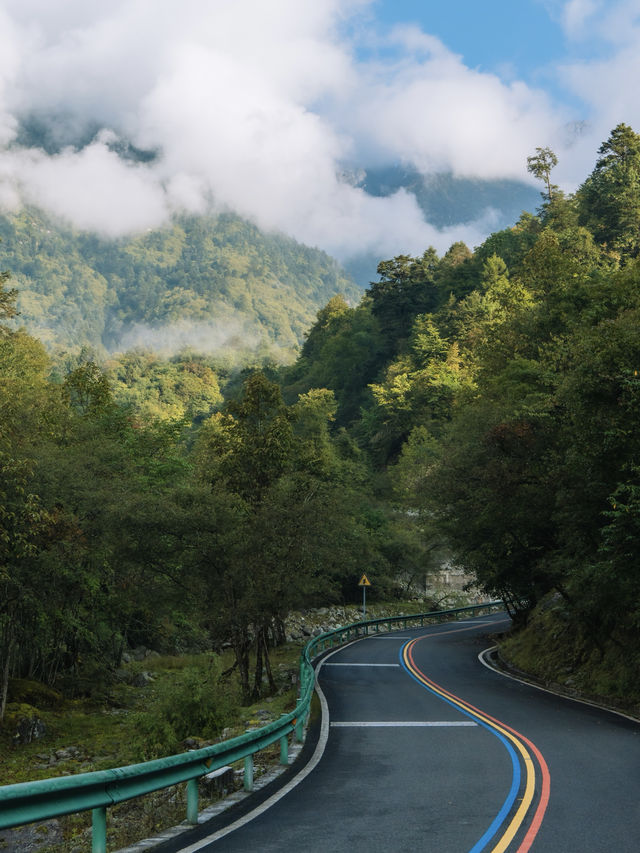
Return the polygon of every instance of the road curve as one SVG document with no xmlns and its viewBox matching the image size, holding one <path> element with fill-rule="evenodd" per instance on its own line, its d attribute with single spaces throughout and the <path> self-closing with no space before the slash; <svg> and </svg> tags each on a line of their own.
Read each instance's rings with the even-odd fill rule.
<svg viewBox="0 0 640 853">
<path fill-rule="evenodd" d="M 439 853 L 527 853 L 636 853 L 640 848 L 640 725 L 610 713 L 554 696 L 492 672 L 478 661 L 478 654 L 490 644 L 489 635 L 507 626 L 508 619 L 499 615 L 361 639 L 323 657 L 318 679 L 326 709 L 312 771 L 265 812 L 230 832 L 225 827 L 240 817 L 236 809 L 160 848 L 163 853 L 181 850 L 185 853 L 296 850 L 312 853 L 432 851 Z"/>
</svg>

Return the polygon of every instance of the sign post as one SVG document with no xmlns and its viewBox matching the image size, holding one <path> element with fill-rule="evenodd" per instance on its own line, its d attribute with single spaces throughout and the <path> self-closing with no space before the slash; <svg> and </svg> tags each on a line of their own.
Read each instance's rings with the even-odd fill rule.
<svg viewBox="0 0 640 853">
<path fill-rule="evenodd" d="M 363 620 L 366 619 L 366 588 L 371 585 L 365 573 L 360 580 L 358 586 L 362 587 L 363 597 Z"/>
</svg>

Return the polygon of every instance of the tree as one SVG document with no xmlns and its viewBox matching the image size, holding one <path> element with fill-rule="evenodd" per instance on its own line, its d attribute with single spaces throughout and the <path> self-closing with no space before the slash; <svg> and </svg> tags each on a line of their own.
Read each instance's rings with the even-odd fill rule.
<svg viewBox="0 0 640 853">
<path fill-rule="evenodd" d="M 378 320 L 372 314 L 370 298 L 364 297 L 359 307 L 349 308 L 341 297 L 335 297 L 318 314 L 316 324 L 311 328 L 298 361 L 291 367 L 284 370 L 282 376 L 283 394 L 288 403 L 293 403 L 298 397 L 314 388 L 324 388 L 333 391 L 338 405 L 335 417 L 335 425 L 344 427 L 358 420 L 362 408 L 370 403 L 369 385 L 376 377 L 384 361 L 383 343 Z"/>
<path fill-rule="evenodd" d="M 46 620 L 36 618 L 36 614 L 43 616 L 42 580 L 33 562 L 41 552 L 52 546 L 60 532 L 52 515 L 43 503 L 34 478 L 40 448 L 56 433 L 62 421 L 60 394 L 46 382 L 48 359 L 41 344 L 21 331 L 14 332 L 4 328 L 0 334 L 0 720 L 4 712 L 8 682 L 18 651 L 27 649 L 32 635 L 30 631 L 39 622 L 42 630 Z M 11 313 L 10 303 L 5 308 L 5 316 Z"/>
<path fill-rule="evenodd" d="M 538 179 L 543 181 L 546 188 L 546 192 L 542 193 L 544 199 L 549 203 L 553 201 L 555 193 L 558 191 L 558 187 L 551 183 L 551 173 L 553 169 L 558 163 L 558 159 L 554 152 L 548 147 L 536 147 L 536 154 L 527 158 L 527 171 L 532 174 Z"/>
<path fill-rule="evenodd" d="M 474 261 L 473 254 L 464 242 L 459 241 L 452 244 L 439 262 L 435 278 L 439 295 L 438 302 L 438 308 L 444 299 L 452 295 L 457 299 L 463 298 L 477 286 L 477 265 Z"/>
<path fill-rule="evenodd" d="M 577 192 L 580 222 L 592 231 L 596 240 L 624 258 L 637 256 L 640 251 L 640 136 L 625 124 L 619 124 L 614 128 L 609 137 L 600 147 L 598 152 L 600 156 L 593 171 Z"/>
<path fill-rule="evenodd" d="M 7 270 L 0 273 L 0 321 L 12 318 L 18 313 L 15 304 L 17 293 L 17 289 L 6 289 L 5 285 L 10 279 L 10 274 Z M 0 324 L 0 331 L 5 327 Z"/>
<path fill-rule="evenodd" d="M 225 412 L 215 415 L 204 424 L 199 443 L 198 462 L 202 475 L 212 483 L 218 484 L 239 495 L 250 504 L 258 504 L 264 492 L 284 471 L 288 465 L 293 436 L 291 423 L 293 415 L 283 401 L 280 388 L 260 371 L 255 371 L 245 380 L 240 398 L 229 403 Z"/>
<path fill-rule="evenodd" d="M 108 378 L 94 361 L 89 361 L 82 364 L 68 374 L 64 381 L 64 387 L 69 397 L 71 405 L 82 414 L 87 415 L 98 413 L 104 410 L 112 404 L 112 396 Z"/>
<path fill-rule="evenodd" d="M 283 621 L 289 609 L 329 596 L 346 572 L 352 571 L 368 548 L 359 514 L 362 497 L 358 492 L 364 475 L 357 462 L 343 456 L 328 430 L 337 408 L 331 390 L 314 388 L 289 407 L 284 404 L 278 387 L 259 371 L 246 378 L 240 397 L 227 405 L 226 410 L 203 424 L 193 454 L 201 479 L 210 485 L 212 512 L 227 513 L 233 522 L 225 525 L 224 547 L 213 552 L 203 546 L 199 572 L 209 610 L 213 613 L 212 628 L 220 639 L 231 640 L 245 702 L 261 695 L 264 671 L 271 686 L 269 646 L 282 634 Z M 252 686 L 249 671 L 251 650 L 254 655 L 255 667 Z"/>
<path fill-rule="evenodd" d="M 414 318 L 418 315 L 432 311 L 437 306 L 438 294 L 435 284 L 435 276 L 438 260 L 435 250 L 431 247 L 419 258 L 401 255 L 378 264 L 377 271 L 380 277 L 380 282 L 372 283 L 367 292 L 371 300 L 372 312 L 379 322 L 384 341 L 384 351 L 387 357 L 398 350 L 402 343 L 409 335 Z"/>
<path fill-rule="evenodd" d="M 362 419 L 368 435 L 369 445 L 377 460 L 387 461 L 397 458 L 405 441 L 415 426 L 422 423 L 438 434 L 450 416 L 456 400 L 469 386 L 470 377 L 463 364 L 457 342 L 451 342 L 443 337 L 432 315 L 424 314 L 415 318 L 407 352 L 388 366 L 381 381 L 370 385 L 375 405 Z"/>
</svg>

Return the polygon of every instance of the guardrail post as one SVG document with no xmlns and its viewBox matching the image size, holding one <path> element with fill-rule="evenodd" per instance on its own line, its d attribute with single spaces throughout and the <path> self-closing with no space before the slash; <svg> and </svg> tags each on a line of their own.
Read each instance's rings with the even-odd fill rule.
<svg viewBox="0 0 640 853">
<path fill-rule="evenodd" d="M 280 765 L 288 765 L 288 739 L 287 735 L 283 735 L 280 740 Z"/>
<path fill-rule="evenodd" d="M 295 729 L 296 739 L 297 743 L 302 743 L 303 739 L 305 718 L 304 715 L 300 715 L 299 719 L 297 720 Z"/>
<path fill-rule="evenodd" d="M 106 807 L 100 807 L 92 809 L 92 853 L 106 853 L 107 848 L 106 841 Z"/>
<path fill-rule="evenodd" d="M 280 738 L 280 765 L 288 765 L 288 735 L 286 734 Z M 284 712 L 281 716 L 282 717 L 288 716 Z"/>
<path fill-rule="evenodd" d="M 187 823 L 194 825 L 197 825 L 198 821 L 198 778 L 187 780 Z"/>
<path fill-rule="evenodd" d="M 249 792 L 253 790 L 254 769 L 253 754 L 245 756 L 244 763 L 244 790 Z"/>
</svg>

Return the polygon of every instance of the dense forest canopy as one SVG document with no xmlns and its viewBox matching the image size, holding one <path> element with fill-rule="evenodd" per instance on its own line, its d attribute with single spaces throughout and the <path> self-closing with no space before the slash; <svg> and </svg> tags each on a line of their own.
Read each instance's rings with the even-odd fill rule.
<svg viewBox="0 0 640 853">
<path fill-rule="evenodd" d="M 89 345 L 102 354 L 140 346 L 173 352 L 189 344 L 205 352 L 222 350 L 251 351 L 265 341 L 286 350 L 296 346 L 313 318 L 315 311 L 337 292 L 356 298 L 358 289 L 326 253 L 302 245 L 280 234 L 267 234 L 231 213 L 176 219 L 170 226 L 126 239 L 109 239 L 72 229 L 32 208 L 0 217 L 3 261 L 17 289 L 21 322 L 52 349 L 77 350 L 78 345 Z"/>
<path fill-rule="evenodd" d="M 348 430 L 389 483 L 390 500 L 419 513 L 423 541 L 445 541 L 458 563 L 476 577 L 487 592 L 503 597 L 517 613 L 525 613 L 552 591 L 563 596 L 570 619 L 588 628 L 589 642 L 602 649 L 609 640 L 637 649 L 640 612 L 638 493 L 640 358 L 640 136 L 621 123 L 601 146 L 594 170 L 572 196 L 553 185 L 554 152 L 540 147 L 528 160 L 529 170 L 542 181 L 542 202 L 536 216 L 525 213 L 513 227 L 494 234 L 473 251 L 457 243 L 440 259 L 431 248 L 416 258 L 401 256 L 379 263 L 379 277 L 355 309 L 334 299 L 320 312 L 295 365 L 283 372 L 286 400 L 321 382 L 337 395 L 336 424 Z"/>
<path fill-rule="evenodd" d="M 20 269 L 0 282 L 0 714 L 10 676 L 23 675 L 81 693 L 96 671 L 113 672 L 127 646 L 141 641 L 160 650 L 206 648 L 231 641 L 246 699 L 269 688 L 269 648 L 280 639 L 287 609 L 351 597 L 364 568 L 380 596 L 407 589 L 446 556 L 467 570 L 487 593 L 503 597 L 514 614 L 524 616 L 549 594 L 563 598 L 567 622 L 604 656 L 610 643 L 629 651 L 630 666 L 636 666 L 640 624 L 640 274 L 640 136 L 620 124 L 600 148 L 594 170 L 572 196 L 553 185 L 554 153 L 539 147 L 528 166 L 542 182 L 541 207 L 472 250 L 457 242 L 441 257 L 428 246 L 420 257 L 400 256 L 379 262 L 379 277 L 354 305 L 335 293 L 336 269 L 315 294 L 325 299 L 293 365 L 237 372 L 192 351 L 167 362 L 150 353 L 132 352 L 101 365 L 89 350 L 52 363 L 41 342 L 13 325 L 17 296 L 34 317 L 47 298 L 26 287 L 29 264 L 51 276 L 55 302 L 61 277 L 30 212 L 15 221 L 24 237 L 6 253 L 3 266 Z M 98 317 L 73 308 L 101 341 L 107 314 L 122 321 L 133 302 L 128 273 L 142 254 L 156 256 L 143 296 L 144 320 L 179 316 L 182 304 L 197 313 L 204 286 L 189 266 L 183 225 L 117 248 L 99 271 L 88 237 L 70 258 L 63 277 L 77 263 L 76 291 L 105 293 L 105 273 L 120 281 L 116 300 Z M 224 261 L 231 303 L 257 298 L 240 285 L 248 267 L 257 283 L 267 272 L 259 252 L 236 253 Z M 264 323 L 292 327 L 303 315 L 279 298 L 260 314 Z M 226 225 L 244 240 L 244 226 L 231 218 Z"/>
</svg>

